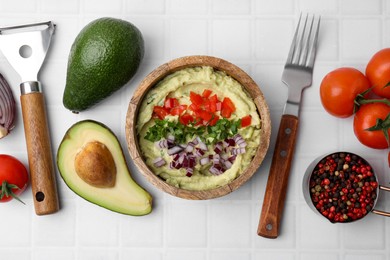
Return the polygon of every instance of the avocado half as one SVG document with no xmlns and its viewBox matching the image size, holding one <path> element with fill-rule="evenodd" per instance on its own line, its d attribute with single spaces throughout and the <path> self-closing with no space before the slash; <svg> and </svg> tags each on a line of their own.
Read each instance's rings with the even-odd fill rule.
<svg viewBox="0 0 390 260">
<path fill-rule="evenodd" d="M 70 127 L 66 133 L 58 149 L 57 158 L 57 165 L 62 178 L 70 189 L 83 198 L 95 204 L 110 210 L 123 214 L 140 216 L 150 213 L 152 209 L 152 198 L 150 194 L 135 182 L 132 178 L 125 159 L 122 149 L 118 140 L 114 133 L 106 126 L 102 123 L 91 120 L 85 120 L 77 123 Z M 80 174 L 79 168 L 90 170 L 89 178 L 94 175 L 94 169 L 99 167 L 94 167 L 93 163 L 98 164 L 101 159 L 95 160 L 81 160 L 76 165 L 76 159 L 88 146 L 92 143 L 98 143 L 111 153 L 113 159 L 115 164 L 114 168 L 116 172 L 114 182 L 106 187 L 88 183 Z M 85 161 L 92 161 L 92 168 L 87 166 L 83 167 L 83 164 L 91 164 Z M 104 167 L 100 167 L 104 171 Z"/>
</svg>

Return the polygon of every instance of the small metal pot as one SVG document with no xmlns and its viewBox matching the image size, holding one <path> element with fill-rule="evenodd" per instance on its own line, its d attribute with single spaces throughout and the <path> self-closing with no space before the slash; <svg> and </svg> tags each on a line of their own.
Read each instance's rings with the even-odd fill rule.
<svg viewBox="0 0 390 260">
<path fill-rule="evenodd" d="M 304 198 L 306 202 L 313 211 L 322 217 L 328 219 L 332 223 L 350 223 L 364 218 L 369 212 L 361 218 L 353 220 L 346 222 L 334 222 L 329 219 L 321 214 L 320 212 L 315 206 L 312 200 L 310 192 L 310 180 L 313 173 L 317 165 L 323 160 L 332 155 L 344 153 L 345 154 L 349 154 L 352 156 L 356 156 L 364 160 L 366 164 L 371 166 L 371 170 L 377 182 L 379 183 L 378 178 L 374 170 L 370 164 L 362 157 L 353 153 L 349 152 L 345 152 L 341 151 L 342 152 L 335 152 L 323 155 L 314 160 L 308 167 L 304 175 L 302 189 Z M 390 187 L 383 186 L 379 184 L 376 189 L 376 197 L 373 203 L 373 206 L 370 212 L 383 216 L 390 217 L 390 212 L 381 211 L 374 208 L 376 204 L 379 197 L 379 191 L 382 190 L 386 191 L 390 191 Z"/>
</svg>

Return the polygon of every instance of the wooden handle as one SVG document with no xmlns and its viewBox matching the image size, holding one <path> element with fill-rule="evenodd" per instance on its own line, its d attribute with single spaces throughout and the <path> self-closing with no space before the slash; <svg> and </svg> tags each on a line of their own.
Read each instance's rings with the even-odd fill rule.
<svg viewBox="0 0 390 260">
<path fill-rule="evenodd" d="M 20 97 L 21 102 L 26 141 L 27 148 L 31 182 L 35 209 L 37 215 L 44 215 L 53 213 L 58 211 L 59 207 L 56 183 L 54 165 L 51 150 L 51 145 L 46 113 L 44 97 L 42 93 L 37 92 L 33 93 L 25 94 Z"/>
<path fill-rule="evenodd" d="M 257 233 L 261 236 L 269 238 L 275 238 L 278 236 L 280 229 L 280 222 L 284 206 L 291 163 L 294 152 L 298 123 L 298 117 L 291 115 L 283 115 L 281 121 L 277 137 L 276 144 L 273 156 L 266 189 Z"/>
</svg>

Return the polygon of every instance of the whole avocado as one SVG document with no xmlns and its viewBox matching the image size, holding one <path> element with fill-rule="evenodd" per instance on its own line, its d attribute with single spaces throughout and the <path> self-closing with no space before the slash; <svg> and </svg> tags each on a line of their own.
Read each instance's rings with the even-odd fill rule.
<svg viewBox="0 0 390 260">
<path fill-rule="evenodd" d="M 128 83 L 137 71 L 144 55 L 144 41 L 141 32 L 130 22 L 114 18 L 99 18 L 86 25 L 80 32 L 72 45 L 69 56 L 68 62 L 66 84 L 63 96 L 63 103 L 66 108 L 74 112 L 79 112 L 88 109 Z"/>
</svg>

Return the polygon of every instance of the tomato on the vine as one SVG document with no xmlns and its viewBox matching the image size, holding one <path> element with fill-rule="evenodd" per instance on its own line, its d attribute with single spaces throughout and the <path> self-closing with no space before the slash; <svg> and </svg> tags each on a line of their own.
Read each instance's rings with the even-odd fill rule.
<svg viewBox="0 0 390 260">
<path fill-rule="evenodd" d="M 13 198 L 20 200 L 17 196 L 23 192 L 26 188 L 29 180 L 28 173 L 24 165 L 17 159 L 11 156 L 3 154 L 0 154 L 0 202 L 5 202 L 9 201 Z"/>
<path fill-rule="evenodd" d="M 390 48 L 386 48 L 376 52 L 368 63 L 366 69 L 366 75 L 372 86 L 373 87 L 372 91 L 376 94 L 382 97 L 390 98 L 390 86 L 388 85 L 390 82 Z"/>
<path fill-rule="evenodd" d="M 390 115 L 390 106 L 382 103 L 373 103 L 371 104 L 362 105 L 355 115 L 353 124 L 354 132 L 359 141 L 363 144 L 369 147 L 376 149 L 384 149 L 389 147 L 388 138 L 390 131 L 389 127 Z"/>
<path fill-rule="evenodd" d="M 370 88 L 370 84 L 367 78 L 358 69 L 347 67 L 336 69 L 328 73 L 323 79 L 320 86 L 320 97 L 323 106 L 327 112 L 336 117 L 345 118 L 353 115 L 355 108 L 355 98 Z"/>
</svg>

